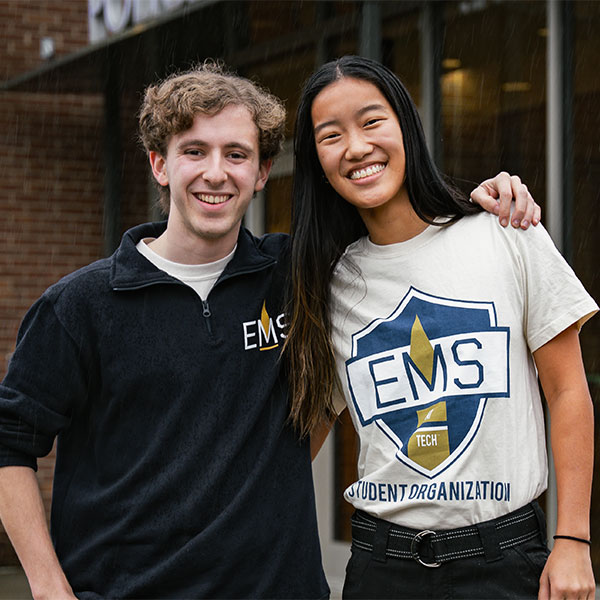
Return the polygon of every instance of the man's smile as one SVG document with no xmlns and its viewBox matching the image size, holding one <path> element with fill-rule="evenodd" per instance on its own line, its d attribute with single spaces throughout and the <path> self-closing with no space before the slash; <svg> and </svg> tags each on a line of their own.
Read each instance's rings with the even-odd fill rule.
<svg viewBox="0 0 600 600">
<path fill-rule="evenodd" d="M 222 204 L 228 200 L 233 196 L 230 194 L 218 194 L 220 195 L 213 194 L 197 193 L 193 193 L 194 197 L 203 202 L 210 204 Z"/>
</svg>

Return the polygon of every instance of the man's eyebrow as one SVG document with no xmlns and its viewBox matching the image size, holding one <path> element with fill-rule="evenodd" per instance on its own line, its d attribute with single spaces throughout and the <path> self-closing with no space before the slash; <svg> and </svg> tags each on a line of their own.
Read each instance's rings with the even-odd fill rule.
<svg viewBox="0 0 600 600">
<path fill-rule="evenodd" d="M 255 153 L 256 149 L 251 145 L 247 144 L 243 142 L 229 142 L 231 143 L 225 144 L 225 148 L 230 149 L 240 149 L 244 151 L 249 154 Z"/>
<path fill-rule="evenodd" d="M 180 150 L 193 146 L 205 147 L 213 145 L 205 140 L 199 139 L 185 139 L 180 141 L 177 145 L 177 149 Z M 249 154 L 253 154 L 255 150 L 253 146 L 240 141 L 232 141 L 224 144 L 224 148 L 229 150 L 234 149 L 240 149 L 244 151 Z"/>
<path fill-rule="evenodd" d="M 370 111 L 375 110 L 386 110 L 386 108 L 383 104 L 375 103 L 363 107 L 356 112 L 356 116 L 361 116 Z M 319 124 L 314 128 L 314 134 L 317 135 L 319 131 L 328 126 L 334 125 L 338 123 L 338 120 L 334 118 Z"/>
</svg>

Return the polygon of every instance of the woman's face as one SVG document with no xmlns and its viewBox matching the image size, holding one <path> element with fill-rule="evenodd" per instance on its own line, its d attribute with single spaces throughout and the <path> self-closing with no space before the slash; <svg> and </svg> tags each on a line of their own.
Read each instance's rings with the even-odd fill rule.
<svg viewBox="0 0 600 600">
<path fill-rule="evenodd" d="M 343 78 L 322 89 L 313 102 L 311 112 L 317 154 L 325 175 L 332 186 L 344 199 L 356 207 L 364 220 L 371 213 L 398 203 L 408 202 L 408 196 L 404 187 L 405 173 L 405 156 L 402 133 L 398 119 L 392 107 L 376 86 L 364 80 L 352 78 Z"/>
</svg>

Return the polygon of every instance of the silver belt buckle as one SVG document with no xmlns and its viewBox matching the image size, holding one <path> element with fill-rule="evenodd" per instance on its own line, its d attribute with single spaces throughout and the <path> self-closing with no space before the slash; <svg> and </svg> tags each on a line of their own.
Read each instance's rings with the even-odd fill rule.
<svg viewBox="0 0 600 600">
<path fill-rule="evenodd" d="M 419 551 L 420 545 L 424 538 L 428 536 L 435 535 L 435 532 L 431 530 L 423 530 L 415 535 L 411 542 L 411 554 L 413 559 L 422 565 L 426 567 L 433 568 L 440 567 L 441 563 L 437 562 L 433 562 L 429 563 L 424 561 L 420 556 Z"/>
</svg>

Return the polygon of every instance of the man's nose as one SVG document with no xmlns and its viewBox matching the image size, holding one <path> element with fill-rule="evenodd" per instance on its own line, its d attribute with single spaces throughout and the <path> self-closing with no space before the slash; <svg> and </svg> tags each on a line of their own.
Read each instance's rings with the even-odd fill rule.
<svg viewBox="0 0 600 600">
<path fill-rule="evenodd" d="M 225 182 L 227 178 L 227 173 L 224 166 L 222 157 L 214 155 L 207 157 L 207 161 L 205 163 L 205 168 L 203 175 L 204 180 L 214 186 L 219 185 Z"/>
</svg>

